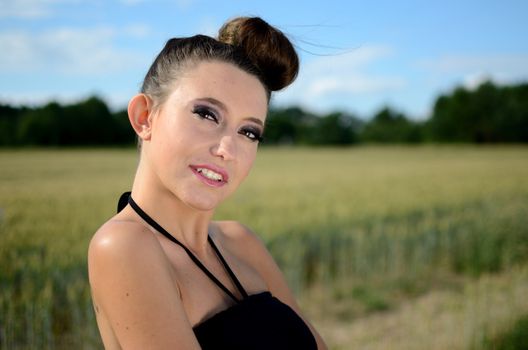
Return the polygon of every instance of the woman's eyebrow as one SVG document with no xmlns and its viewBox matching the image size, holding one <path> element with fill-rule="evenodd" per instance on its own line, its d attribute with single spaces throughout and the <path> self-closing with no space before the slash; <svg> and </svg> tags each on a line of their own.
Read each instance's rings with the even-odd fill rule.
<svg viewBox="0 0 528 350">
<path fill-rule="evenodd" d="M 203 101 L 204 101 L 212 104 L 221 109 L 225 112 L 227 112 L 228 109 L 226 105 L 222 102 L 212 97 L 206 97 L 202 98 L 197 99 Z"/>
<path fill-rule="evenodd" d="M 228 110 L 227 106 L 222 102 L 212 97 L 206 97 L 202 98 L 197 99 L 203 101 L 210 103 L 214 105 L 225 112 L 229 111 Z M 248 120 L 260 125 L 260 126 L 264 126 L 264 124 L 262 120 L 258 118 L 254 117 L 246 117 L 248 118 L 244 118 L 244 120 Z"/>
<path fill-rule="evenodd" d="M 259 119 L 254 117 L 246 117 L 248 118 L 244 118 L 244 120 L 248 120 L 260 125 L 260 126 L 264 126 L 263 121 Z"/>
</svg>

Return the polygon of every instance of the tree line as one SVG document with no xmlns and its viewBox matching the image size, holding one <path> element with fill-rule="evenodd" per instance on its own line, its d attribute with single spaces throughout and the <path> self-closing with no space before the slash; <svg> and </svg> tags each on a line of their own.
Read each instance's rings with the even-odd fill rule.
<svg viewBox="0 0 528 350">
<path fill-rule="evenodd" d="M 412 143 L 435 142 L 492 143 L 528 143 L 528 83 L 506 86 L 498 86 L 488 81 L 473 90 L 458 86 L 452 93 L 439 96 L 434 104 L 431 115 L 428 119 L 419 121 L 412 119 L 389 107 L 383 108 L 367 121 L 355 115 L 340 111 L 322 115 L 315 114 L 298 107 L 270 108 L 266 124 L 263 144 L 320 145 L 347 145 L 361 143 Z M 16 107 L 0 103 L 0 146 L 48 146 L 129 145 L 135 143 L 135 135 L 129 124 L 126 111 L 111 112 L 103 100 L 97 97 L 91 97 L 83 101 L 68 105 L 51 102 L 41 107 Z"/>
</svg>

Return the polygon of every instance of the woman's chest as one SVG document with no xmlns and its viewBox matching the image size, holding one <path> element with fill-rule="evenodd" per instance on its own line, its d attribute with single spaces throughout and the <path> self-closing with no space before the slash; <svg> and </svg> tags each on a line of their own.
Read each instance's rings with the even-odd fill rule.
<svg viewBox="0 0 528 350">
<path fill-rule="evenodd" d="M 264 280 L 253 266 L 241 257 L 223 249 L 221 254 L 227 266 L 224 265 L 220 258 L 215 254 L 206 259 L 201 260 L 201 267 L 189 257 L 185 251 L 169 245 L 163 245 L 166 255 L 171 265 L 174 282 L 179 290 L 183 306 L 191 326 L 202 322 L 217 313 L 228 308 L 237 302 L 222 288 L 226 289 L 238 300 L 242 300 L 244 291 L 250 295 L 264 291 L 268 289 Z M 233 276 L 227 271 L 232 270 Z"/>
</svg>

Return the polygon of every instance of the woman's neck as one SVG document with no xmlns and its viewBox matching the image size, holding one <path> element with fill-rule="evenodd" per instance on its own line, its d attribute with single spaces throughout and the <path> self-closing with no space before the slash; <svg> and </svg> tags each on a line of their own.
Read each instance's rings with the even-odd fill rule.
<svg viewBox="0 0 528 350">
<path fill-rule="evenodd" d="M 132 189 L 132 197 L 137 204 L 153 219 L 174 237 L 197 255 L 204 254 L 208 245 L 207 239 L 210 223 L 214 215 L 214 210 L 199 210 L 191 207 L 185 203 L 155 180 L 153 176 L 147 176 L 144 171 L 138 168 Z"/>
</svg>

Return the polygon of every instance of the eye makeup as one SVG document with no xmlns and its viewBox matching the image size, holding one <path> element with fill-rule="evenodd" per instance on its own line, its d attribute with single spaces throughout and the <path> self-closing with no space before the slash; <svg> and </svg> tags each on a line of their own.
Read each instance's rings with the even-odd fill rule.
<svg viewBox="0 0 528 350">
<path fill-rule="evenodd" d="M 204 120 L 208 120 L 213 122 L 217 124 L 221 124 L 221 118 L 219 114 L 215 109 L 211 107 L 204 104 L 195 104 L 192 109 L 192 113 L 196 115 L 200 118 Z M 250 141 L 255 142 L 263 142 L 262 131 L 260 128 L 252 126 L 242 126 L 238 132 L 238 133 L 247 137 Z M 258 124 L 262 124 L 261 120 L 253 117 L 245 118 L 253 123 Z"/>
<path fill-rule="evenodd" d="M 242 129 L 238 132 L 243 135 L 244 135 L 249 139 L 254 142 L 262 142 L 263 140 L 262 135 L 261 137 L 262 132 L 259 129 L 251 127 L 242 127 Z"/>
<path fill-rule="evenodd" d="M 192 110 L 192 113 L 197 115 L 203 119 L 207 119 L 216 122 L 218 125 L 219 121 L 217 115 L 213 109 L 207 106 L 201 105 L 195 105 Z"/>
</svg>

